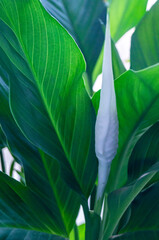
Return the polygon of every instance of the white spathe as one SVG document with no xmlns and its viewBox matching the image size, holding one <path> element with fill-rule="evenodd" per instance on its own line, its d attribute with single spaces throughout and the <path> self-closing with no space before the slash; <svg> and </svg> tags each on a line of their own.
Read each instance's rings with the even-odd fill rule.
<svg viewBox="0 0 159 240">
<path fill-rule="evenodd" d="M 109 174 L 110 168 L 111 163 L 116 154 L 118 146 L 118 119 L 117 114 L 116 99 L 114 87 L 114 81 L 112 65 L 111 46 L 110 26 L 109 21 L 109 17 L 107 17 L 106 35 L 105 38 L 104 54 L 102 74 L 102 87 L 100 95 L 100 102 L 97 117 L 95 129 L 95 147 L 96 155 L 99 161 L 98 174 L 98 181 L 97 198 L 101 198 L 103 194 Z"/>
</svg>

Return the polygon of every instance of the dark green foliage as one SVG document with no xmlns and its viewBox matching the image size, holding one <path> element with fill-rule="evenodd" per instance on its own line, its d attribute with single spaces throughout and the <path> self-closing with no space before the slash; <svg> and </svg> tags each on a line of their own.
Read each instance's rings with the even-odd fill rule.
<svg viewBox="0 0 159 240">
<path fill-rule="evenodd" d="M 64 1 L 44 0 L 0 0 L 0 147 L 1 157 L 0 188 L 0 240 L 69 240 L 104 240 L 159 239 L 159 226 L 158 221 L 159 201 L 159 78 L 158 51 L 159 47 L 158 38 L 158 19 L 159 1 L 155 4 L 149 12 L 145 13 L 147 0 L 124 0 L 120 2 L 116 0 L 109 1 L 110 6 L 109 10 L 112 40 L 112 57 L 119 124 L 119 144 L 117 154 L 112 164 L 104 199 L 104 209 L 102 219 L 95 211 L 95 206 L 98 163 L 95 153 L 95 123 L 99 105 L 100 92 L 95 93 L 92 99 L 86 92 L 92 93 L 92 85 L 102 70 L 104 33 L 103 27 L 106 23 L 106 6 L 103 1 L 91 0 Z M 126 32 L 136 25 L 131 44 L 131 70 L 126 71 L 114 43 Z M 6 173 L 7 164 L 3 154 L 3 147 L 8 147 L 14 159 L 9 170 L 9 177 Z M 80 205 L 83 206 L 86 223 L 78 227 L 75 224 Z M 12 178 L 16 161 L 21 165 L 21 170 L 16 170 L 20 177 L 20 182 Z M 91 196 L 90 207 L 87 199 Z"/>
</svg>

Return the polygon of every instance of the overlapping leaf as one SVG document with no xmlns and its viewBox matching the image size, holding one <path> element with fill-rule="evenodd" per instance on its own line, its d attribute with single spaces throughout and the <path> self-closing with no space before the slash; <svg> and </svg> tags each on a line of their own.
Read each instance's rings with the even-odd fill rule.
<svg viewBox="0 0 159 240">
<path fill-rule="evenodd" d="M 158 15 L 159 9 L 159 2 L 158 0 L 151 9 L 145 15 L 138 25 L 132 37 L 131 48 L 131 68 L 135 70 L 139 70 L 147 67 L 157 63 L 159 62 L 159 27 L 157 23 L 159 20 L 159 13 Z"/>
<path fill-rule="evenodd" d="M 155 109 L 158 109 L 159 105 L 159 75 L 158 73 L 159 69 L 159 65 L 137 72 L 129 71 L 125 73 L 115 81 L 116 96 L 117 100 L 117 104 L 119 123 L 119 145 L 117 154 L 115 158 L 112 163 L 111 171 L 108 183 L 108 187 L 107 190 L 110 191 L 124 185 L 128 178 L 127 172 L 128 164 L 129 159 L 132 151 L 135 145 L 139 139 L 145 132 L 150 126 L 159 120 L 159 112 Z M 97 93 L 93 100 L 95 103 L 96 107 L 98 106 L 99 94 Z"/>
<path fill-rule="evenodd" d="M 131 216 L 129 221 L 126 227 L 120 231 L 119 230 L 118 235 L 117 235 L 109 239 L 143 239 L 141 238 L 148 239 L 152 239 L 157 240 L 159 235 L 159 230 L 158 232 L 159 226 L 158 221 L 159 201 L 158 196 L 157 198 L 159 191 L 159 185 L 158 183 L 153 185 L 149 188 L 139 194 L 132 203 L 131 206 Z"/>
<path fill-rule="evenodd" d="M 86 196 L 90 194 L 96 177 L 97 163 L 94 152 L 94 125 L 95 117 L 91 102 L 85 90 L 82 78 L 82 74 L 85 69 L 85 64 L 81 53 L 74 41 L 58 22 L 47 13 L 38 0 L 31 0 L 27 1 L 21 0 L 14 1 L 10 0 L 2 0 L 0 3 L 1 10 L 0 15 L 0 44 L 2 55 L 0 55 L 1 60 L 5 54 L 7 64 L 10 64 L 12 70 L 10 76 L 10 102 L 12 111 L 17 123 L 27 138 L 37 147 L 56 160 L 60 162 L 64 176 L 68 183 L 75 189 Z"/>
<path fill-rule="evenodd" d="M 115 230 L 120 220 L 124 213 L 135 198 L 145 186 L 151 179 L 155 174 L 155 171 L 153 171 L 145 174 L 138 179 L 131 185 L 126 186 L 120 189 L 114 191 L 108 195 L 108 204 L 106 216 L 105 227 L 103 233 L 102 240 L 106 240 L 113 235 L 113 233 Z M 157 168 L 156 166 L 156 171 L 158 171 L 159 169 L 159 165 Z M 140 216 L 141 218 L 143 217 L 144 219 L 144 216 Z"/>
<path fill-rule="evenodd" d="M 111 41 L 112 53 L 112 59 L 113 69 L 114 79 L 118 78 L 121 74 L 125 72 L 126 70 L 124 66 L 117 50 L 113 41 Z M 102 73 L 103 56 L 104 52 L 104 46 L 103 48 L 97 62 L 93 72 L 93 81 L 94 83 L 98 75 Z"/>
<path fill-rule="evenodd" d="M 135 145 L 138 140 L 152 124 L 159 120 L 159 115 L 157 109 L 159 105 L 159 85 L 157 79 L 159 79 L 159 73 L 158 75 L 159 66 L 144 70 L 140 72 L 135 72 L 129 71 L 121 76 L 116 82 L 117 105 L 118 109 L 119 125 L 119 146 L 117 155 L 113 162 L 110 176 L 109 181 L 109 189 L 114 188 L 121 186 L 126 182 L 128 177 L 127 172 L 128 163 L 130 155 Z"/>
<path fill-rule="evenodd" d="M 129 182 L 134 180 L 148 170 L 151 166 L 159 161 L 159 147 L 158 149 L 159 141 L 159 124 L 158 122 L 152 126 L 139 140 L 134 148 L 130 158 L 128 168 L 128 172 Z"/>
<path fill-rule="evenodd" d="M 151 187 L 147 189 L 141 193 L 139 195 L 133 202 L 131 208 L 131 216 L 129 221 L 126 227 L 119 232 L 121 233 L 129 232 L 148 231 L 158 231 L 159 229 L 158 213 L 159 211 L 159 197 L 158 199 L 159 193 L 159 183 L 156 183 Z"/>
<path fill-rule="evenodd" d="M 41 199 L 33 192 L 27 187 L 18 182 L 5 174 L 0 172 L 0 179 L 1 183 L 0 188 L 0 228 L 9 228 L 13 229 L 14 228 L 32 230 L 41 231 L 39 232 L 53 233 L 51 234 L 57 233 L 63 235 L 67 235 L 64 226 L 59 222 L 55 222 L 54 216 L 51 214 L 50 210 L 47 205 L 43 203 Z"/>
<path fill-rule="evenodd" d="M 115 42 L 130 29 L 135 26 L 136 26 L 145 13 L 148 0 L 139 0 L 141 1 L 135 0 L 123 0 L 119 2 L 118 0 L 110 0 L 110 17 L 111 31 L 111 35 L 113 39 Z"/>
<path fill-rule="evenodd" d="M 96 62 L 100 53 L 104 40 L 104 35 L 100 21 L 100 20 L 105 21 L 106 9 L 103 1 L 95 0 L 78 0 L 74 1 L 68 0 L 62 1 L 64 0 L 55 1 L 57 0 L 40 0 L 44 6 L 51 14 L 53 16 L 67 29 L 69 33 L 73 36 L 85 57 L 87 64 L 87 72 L 91 82 L 91 76 Z"/>
<path fill-rule="evenodd" d="M 0 113 L 0 122 L 6 135 L 10 150 L 17 160 L 18 160 L 23 164 L 24 168 L 26 181 L 26 185 L 32 190 L 32 192 L 36 193 L 43 203 L 44 207 L 49 209 L 48 219 L 51 214 L 53 223 L 55 224 L 51 226 L 53 231 L 54 227 L 56 232 L 57 225 L 60 230 L 56 233 L 68 234 L 72 228 L 74 224 L 79 208 L 80 200 L 79 196 L 68 187 L 61 178 L 60 168 L 58 163 L 52 158 L 37 149 L 32 145 L 28 141 L 23 135 L 20 130 L 17 126 L 10 112 L 8 101 L 9 90 L 7 84 L 0 77 L 0 100 L 1 104 Z M 8 205 L 11 212 L 13 205 Z M 34 206 L 31 213 L 34 214 Z M 40 221 L 43 222 L 43 217 L 41 217 Z M 47 219 L 45 219 L 45 223 L 47 226 Z M 6 194 L 10 194 L 6 190 Z M 7 215 L 11 215 L 10 211 Z M 38 199 L 33 201 L 39 201 Z M 42 230 L 45 231 L 45 228 Z"/>
<path fill-rule="evenodd" d="M 0 240 L 18 240 L 16 239 L 25 240 L 67 240 L 61 237 L 44 233 L 33 231 L 22 230 L 16 229 L 2 229 L 1 227 L 0 232 Z"/>
</svg>

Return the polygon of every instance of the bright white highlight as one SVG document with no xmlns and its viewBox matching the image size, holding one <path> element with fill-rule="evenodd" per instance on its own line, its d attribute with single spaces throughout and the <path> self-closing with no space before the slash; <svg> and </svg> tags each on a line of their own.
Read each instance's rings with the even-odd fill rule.
<svg viewBox="0 0 159 240">
<path fill-rule="evenodd" d="M 146 8 L 147 11 L 151 9 L 150 8 L 158 1 L 156 0 L 148 0 L 147 9 Z"/>
<path fill-rule="evenodd" d="M 114 86 L 114 82 L 112 65 L 111 46 L 110 28 L 109 19 L 107 21 L 106 34 L 104 50 L 103 68 L 102 77 L 102 87 L 100 97 L 100 104 L 97 117 L 95 129 L 95 147 L 96 155 L 99 161 L 98 178 L 97 200 L 102 197 L 106 184 L 109 175 L 110 167 L 112 161 L 116 154 L 118 145 L 118 120 L 117 115 L 116 100 Z"/>
</svg>

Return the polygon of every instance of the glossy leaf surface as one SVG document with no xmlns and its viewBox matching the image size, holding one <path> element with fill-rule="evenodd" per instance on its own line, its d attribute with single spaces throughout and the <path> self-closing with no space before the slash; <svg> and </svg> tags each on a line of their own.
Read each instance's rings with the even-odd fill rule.
<svg viewBox="0 0 159 240">
<path fill-rule="evenodd" d="M 61 23 L 74 38 L 85 57 L 87 65 L 87 72 L 90 78 L 96 62 L 100 53 L 104 40 L 104 35 L 100 21 L 105 21 L 106 9 L 105 5 L 103 1 L 95 0 L 75 0 L 77 1 L 68 0 L 62 1 L 64 0 L 55 1 L 57 0 L 41 0 L 42 3 L 47 10 L 53 16 Z"/>
<path fill-rule="evenodd" d="M 138 25 L 132 37 L 131 48 L 131 68 L 135 70 L 139 70 L 155 64 L 159 62 L 159 37 L 158 39 L 159 33 L 159 27 L 157 23 L 159 20 L 159 13 L 158 15 L 159 9 L 159 1 L 157 1 L 151 9 L 145 15 L 141 21 Z"/>
<path fill-rule="evenodd" d="M 139 72 L 133 72 L 129 71 L 121 76 L 121 78 L 117 79 L 115 86 L 116 88 L 117 105 L 119 122 L 119 146 L 118 150 L 117 155 L 112 163 L 112 167 L 109 180 L 109 189 L 115 188 L 120 186 L 126 182 L 128 178 L 127 172 L 128 162 L 132 151 L 136 143 L 140 137 L 144 134 L 147 129 L 159 119 L 159 115 L 156 109 L 159 105 L 159 94 L 158 96 L 159 89 L 159 85 L 157 80 L 159 77 L 158 73 L 159 67 L 158 66 Z"/>
<path fill-rule="evenodd" d="M 97 165 L 97 161 L 94 152 L 94 124 L 95 118 L 90 99 L 87 94 L 83 83 L 82 74 L 85 70 L 85 63 L 82 55 L 78 47 L 70 36 L 57 21 L 48 14 L 38 0 L 31 0 L 27 1 L 21 0 L 16 1 L 8 0 L 10 1 L 2 0 L 0 3 L 1 10 L 0 15 L 0 46 L 3 54 L 1 58 L 6 57 L 7 62 L 11 67 L 12 71 L 10 75 L 10 101 L 12 112 L 17 123 L 25 135 L 34 145 L 59 162 L 60 162 L 65 179 L 69 185 L 81 194 L 84 194 L 87 198 L 92 189 L 96 177 Z"/>
<path fill-rule="evenodd" d="M 41 199 L 27 187 L 18 182 L 10 177 L 0 172 L 0 179 L 1 183 L 0 188 L 0 208 L 1 212 L 0 219 L 0 224 L 1 228 L 15 228 L 33 230 L 50 233 L 57 233 L 63 235 L 68 235 L 63 228 L 62 232 L 62 225 L 56 223 L 52 216 L 48 207 L 44 205 Z"/>
<path fill-rule="evenodd" d="M 61 174 L 59 164 L 52 158 L 45 154 L 41 151 L 32 145 L 24 136 L 16 124 L 10 112 L 8 100 L 9 94 L 9 88 L 1 78 L 0 85 L 0 99 L 1 103 L 0 114 L 0 122 L 7 137 L 8 145 L 11 152 L 16 159 L 23 164 L 24 168 L 26 184 L 32 191 L 33 193 L 38 195 L 43 203 L 45 208 L 49 208 L 49 212 L 48 219 L 50 214 L 55 225 L 56 226 L 52 225 L 52 231 L 55 227 L 55 232 L 58 225 L 59 229 L 57 233 L 68 234 L 71 230 L 74 224 L 78 211 L 80 203 L 80 199 L 78 195 L 69 188 L 68 187 L 61 177 Z M 35 215 L 36 215 L 36 212 L 34 213 L 34 206 L 32 210 Z M 47 226 L 47 219 L 46 218 L 45 222 Z M 41 222 L 44 219 L 41 217 Z"/>
</svg>

